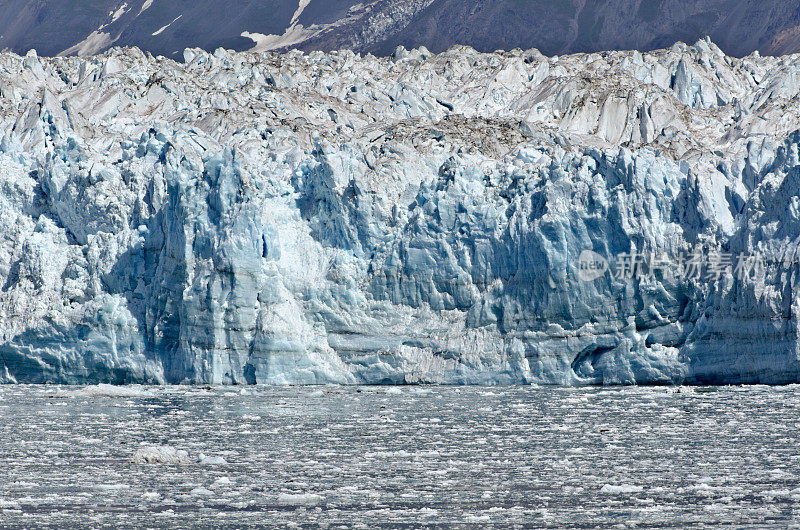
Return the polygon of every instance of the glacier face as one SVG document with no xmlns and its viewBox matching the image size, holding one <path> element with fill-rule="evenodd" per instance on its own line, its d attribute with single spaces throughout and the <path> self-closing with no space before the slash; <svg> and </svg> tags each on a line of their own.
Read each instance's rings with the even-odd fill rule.
<svg viewBox="0 0 800 530">
<path fill-rule="evenodd" d="M 119 47 L 92 59 L 0 55 L 0 382 L 202 382 L 220 384 L 412 383 L 481 384 L 528 383 L 574 384 L 800 382 L 796 251 L 800 234 L 800 112 L 800 56 L 730 58 L 707 40 L 650 53 L 616 52 L 547 58 L 535 50 L 482 54 L 461 46 L 440 54 L 399 48 L 391 58 L 362 57 L 350 52 L 278 54 L 184 51 L 185 64 Z M 587 250 L 608 261 L 624 253 L 679 255 L 697 250 L 770 257 L 760 274 L 701 277 L 662 273 L 624 278 L 609 270 L 588 281 L 581 278 L 579 257 Z"/>
</svg>

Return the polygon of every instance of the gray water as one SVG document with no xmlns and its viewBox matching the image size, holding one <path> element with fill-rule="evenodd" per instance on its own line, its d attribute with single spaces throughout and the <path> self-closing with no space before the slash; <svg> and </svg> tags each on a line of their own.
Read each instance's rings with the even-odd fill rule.
<svg viewBox="0 0 800 530">
<path fill-rule="evenodd" d="M 427 526 L 646 527 L 680 527 L 710 525 L 800 525 L 799 387 L 736 387 L 693 389 L 646 388 L 586 389 L 513 387 L 503 388 L 195 388 L 4 386 L 0 394 L 0 527 L 158 527 L 162 528 L 282 526 Z M 185 464 L 133 463 L 137 451 L 153 446 L 170 446 L 189 455 Z M 197 462 L 200 453 L 213 458 Z"/>
</svg>

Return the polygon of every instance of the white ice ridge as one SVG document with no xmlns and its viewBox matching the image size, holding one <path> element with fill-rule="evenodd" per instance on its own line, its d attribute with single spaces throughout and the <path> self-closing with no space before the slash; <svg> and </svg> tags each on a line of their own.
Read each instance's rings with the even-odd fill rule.
<svg viewBox="0 0 800 530">
<path fill-rule="evenodd" d="M 800 235 L 799 56 L 730 58 L 705 40 L 649 53 L 614 52 L 546 58 L 535 50 L 482 54 L 461 46 L 438 55 L 399 48 L 391 58 L 361 57 L 350 52 L 272 54 L 184 51 L 185 64 L 123 48 L 90 58 L 0 55 L 0 380 L 8 382 L 391 383 L 503 384 L 508 383 L 602 384 L 696 382 L 800 382 L 798 270 L 770 261 L 763 274 L 693 278 L 671 275 L 578 278 L 578 256 L 587 249 L 606 259 L 627 252 L 677 255 L 694 249 L 795 258 Z"/>
</svg>

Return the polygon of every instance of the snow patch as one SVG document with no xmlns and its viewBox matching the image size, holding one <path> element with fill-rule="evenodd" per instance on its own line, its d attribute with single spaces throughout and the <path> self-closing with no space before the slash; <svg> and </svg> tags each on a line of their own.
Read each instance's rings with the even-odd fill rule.
<svg viewBox="0 0 800 530">
<path fill-rule="evenodd" d="M 127 10 L 128 5 L 127 3 L 123 3 L 115 12 L 109 14 L 112 16 L 111 23 L 115 22 L 123 15 L 124 15 Z"/>
<path fill-rule="evenodd" d="M 145 1 L 142 5 L 138 14 L 136 15 L 138 16 L 140 15 L 152 5 L 154 0 L 145 0 Z"/>
<path fill-rule="evenodd" d="M 250 52 L 262 52 L 292 46 L 301 43 L 316 34 L 318 30 L 314 29 L 305 29 L 302 25 L 298 25 L 287 28 L 283 35 L 266 35 L 259 33 L 245 31 L 241 33 L 242 37 L 248 38 L 254 41 L 256 45 L 248 50 Z"/>
<path fill-rule="evenodd" d="M 163 26 L 151 34 L 152 36 L 156 36 L 160 34 L 167 29 L 174 23 L 183 16 L 181 14 L 174 19 L 169 23 L 167 25 Z"/>
<path fill-rule="evenodd" d="M 310 4 L 310 0 L 300 0 L 299 5 L 292 17 L 290 23 L 290 27 L 293 27 L 306 7 Z"/>
<path fill-rule="evenodd" d="M 266 35 L 259 33 L 245 31 L 241 33 L 241 36 L 253 40 L 256 44 L 253 48 L 249 49 L 250 52 L 260 52 L 292 46 L 301 43 L 317 33 L 323 28 L 320 26 L 314 26 L 313 29 L 306 29 L 300 24 L 296 24 L 302 13 L 309 4 L 311 0 L 300 0 L 298 7 L 291 18 L 290 23 L 282 35 Z"/>
<path fill-rule="evenodd" d="M 117 40 L 111 38 L 110 34 L 102 31 L 93 31 L 86 39 L 59 53 L 59 56 L 75 55 L 82 57 L 93 55 L 111 46 Z"/>
</svg>

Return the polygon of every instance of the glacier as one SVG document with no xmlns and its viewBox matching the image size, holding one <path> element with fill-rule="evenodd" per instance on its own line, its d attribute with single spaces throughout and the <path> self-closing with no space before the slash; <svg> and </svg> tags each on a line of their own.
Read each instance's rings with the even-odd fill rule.
<svg viewBox="0 0 800 530">
<path fill-rule="evenodd" d="M 185 49 L 182 63 L 129 48 L 115 48 L 91 58 L 0 55 L 0 383 L 417 384 L 671 384 L 800 382 L 798 247 L 800 240 L 800 56 L 730 58 L 706 39 L 647 53 L 624 51 L 546 57 L 534 49 L 481 53 L 459 45 L 439 54 L 399 48 L 386 59 L 347 51 L 276 54 Z M 662 273 L 626 278 L 607 271 L 587 281 L 578 274 L 582 252 L 610 260 L 622 253 L 678 254 L 695 250 L 770 256 L 761 274 L 696 278 Z"/>
</svg>

